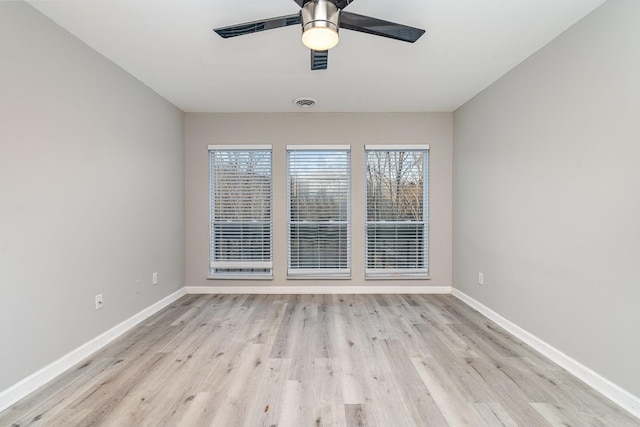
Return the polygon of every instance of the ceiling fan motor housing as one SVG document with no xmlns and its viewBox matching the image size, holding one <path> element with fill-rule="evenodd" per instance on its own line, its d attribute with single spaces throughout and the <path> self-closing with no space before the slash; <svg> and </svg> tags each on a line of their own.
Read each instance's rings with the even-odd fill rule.
<svg viewBox="0 0 640 427">
<path fill-rule="evenodd" d="M 334 30 L 337 34 L 339 26 L 340 11 L 334 2 L 327 0 L 310 0 L 302 7 L 301 12 L 302 30 L 303 32 L 311 28 L 328 28 Z"/>
</svg>

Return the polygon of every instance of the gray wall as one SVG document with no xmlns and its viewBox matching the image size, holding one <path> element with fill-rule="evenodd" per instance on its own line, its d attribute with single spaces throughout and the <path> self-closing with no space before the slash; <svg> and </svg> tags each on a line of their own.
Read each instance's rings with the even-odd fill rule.
<svg viewBox="0 0 640 427">
<path fill-rule="evenodd" d="M 183 152 L 184 122 L 183 113 L 139 82 L 22 2 L 0 2 L 0 230 L 0 391 L 6 388 L 180 288 L 183 282 L 184 188 Z M 104 295 L 104 309 L 94 310 L 94 296 L 99 293 Z M 159 285 L 151 286 L 153 271 L 159 272 Z"/>
<path fill-rule="evenodd" d="M 632 393 L 640 397 L 640 207 L 640 3 L 636 0 L 610 0 L 454 113 L 454 286 L 548 343 Z M 484 287 L 477 284 L 478 271 L 484 272 Z"/>
<path fill-rule="evenodd" d="M 426 114 L 344 114 L 296 113 L 288 114 L 219 114 L 187 113 L 185 141 L 186 171 L 186 204 L 185 285 L 190 286 L 301 286 L 318 285 L 371 286 L 390 285 L 451 286 L 451 240 L 452 206 L 451 191 L 452 113 Z M 364 280 L 364 144 L 430 144 L 430 231 L 430 252 L 431 280 Z M 274 281 L 241 281 L 207 280 L 209 252 L 208 239 L 209 222 L 208 199 L 208 144 L 257 144 L 273 144 L 274 196 Z M 352 280 L 287 280 L 286 207 L 286 144 L 324 144 L 351 144 L 352 171 Z"/>
</svg>

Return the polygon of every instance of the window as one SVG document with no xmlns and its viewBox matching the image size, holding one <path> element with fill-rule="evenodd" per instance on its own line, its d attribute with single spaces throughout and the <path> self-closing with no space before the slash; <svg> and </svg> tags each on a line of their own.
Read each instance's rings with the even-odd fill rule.
<svg viewBox="0 0 640 427">
<path fill-rule="evenodd" d="M 272 179 L 271 146 L 209 146 L 210 176 L 210 277 L 231 277 L 270 278 L 272 273 Z"/>
<path fill-rule="evenodd" d="M 429 275 L 428 254 L 429 231 L 428 226 L 428 186 L 429 146 L 365 146 L 366 166 L 366 245 L 366 277 L 413 276 L 425 277 Z"/>
<path fill-rule="evenodd" d="M 350 272 L 350 146 L 287 146 L 288 207 L 288 273 L 290 277 L 299 276 L 328 277 L 349 276 Z"/>
</svg>

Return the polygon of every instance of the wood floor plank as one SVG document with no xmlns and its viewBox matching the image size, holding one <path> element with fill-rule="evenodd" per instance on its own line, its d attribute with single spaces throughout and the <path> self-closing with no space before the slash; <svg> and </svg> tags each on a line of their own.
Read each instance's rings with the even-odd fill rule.
<svg viewBox="0 0 640 427">
<path fill-rule="evenodd" d="M 530 406 L 531 402 L 516 383 L 502 371 L 496 367 L 492 360 L 480 357 L 467 359 L 467 363 L 474 369 L 489 387 L 494 397 L 492 400 L 500 403 L 502 408 L 509 414 L 510 419 L 514 420 L 518 425 L 539 426 L 543 427 L 547 425 L 544 419 L 534 408 Z"/>
<path fill-rule="evenodd" d="M 345 404 L 345 425 L 348 427 L 365 427 L 371 424 L 368 422 L 362 405 L 358 404 Z"/>
<path fill-rule="evenodd" d="M 288 379 L 288 373 L 291 363 L 291 359 L 269 359 L 266 363 L 266 368 L 263 372 L 258 386 L 255 391 L 253 401 L 249 406 L 245 425 L 250 426 L 259 426 L 270 427 L 278 424 L 278 420 L 282 411 L 282 403 L 284 392 Z"/>
<path fill-rule="evenodd" d="M 474 357 L 479 357 L 470 344 L 453 331 L 450 326 L 453 323 L 441 323 L 427 318 L 426 324 L 434 334 L 452 353 L 461 358 Z"/>
<path fill-rule="evenodd" d="M 280 326 L 271 349 L 270 357 L 275 358 L 291 358 L 295 349 L 298 337 L 298 331 L 301 327 L 301 317 L 302 307 L 299 303 L 299 296 L 294 295 L 289 297 L 284 314 L 280 323 Z"/>
<path fill-rule="evenodd" d="M 318 335 L 319 331 L 318 318 L 318 303 L 306 295 L 302 295 L 299 304 L 300 309 L 298 313 L 299 318 L 295 325 L 297 327 L 291 331 L 293 335 L 297 337 L 295 347 L 290 356 L 295 359 L 318 358 L 321 353 L 318 348 Z"/>
<path fill-rule="evenodd" d="M 404 320 L 411 324 L 419 324 L 424 322 L 419 313 L 414 310 L 415 307 L 410 305 L 401 295 L 384 295 L 388 303 L 385 307 L 380 307 L 382 312 L 388 317 Z M 392 336 L 386 336 L 385 338 L 395 338 Z"/>
<path fill-rule="evenodd" d="M 216 413 L 216 409 L 224 398 L 223 393 L 207 392 L 202 392 L 189 396 L 185 403 L 175 415 L 175 421 L 166 425 L 174 425 L 180 427 L 207 426 L 212 425 L 213 419 Z"/>
<path fill-rule="evenodd" d="M 374 320 L 370 319 L 367 314 L 367 309 L 364 303 L 362 302 L 363 298 L 353 295 L 347 295 L 342 298 L 345 302 L 343 305 L 343 309 L 349 322 L 356 331 L 354 345 L 358 345 L 364 357 L 369 358 L 382 357 L 381 347 L 378 345 L 380 340 L 397 337 L 389 331 L 393 330 L 385 324 L 380 324 L 379 319 Z"/>
<path fill-rule="evenodd" d="M 411 324 L 405 319 L 394 318 L 389 320 L 390 324 L 393 325 L 397 339 L 410 357 L 432 357 L 432 348 L 427 340 L 421 335 L 420 331 L 416 329 L 418 325 L 414 324 Z"/>
<path fill-rule="evenodd" d="M 310 384 L 301 380 L 287 380 L 284 388 L 281 405 L 281 412 L 277 426 L 282 427 L 297 427 L 305 424 L 302 424 L 304 417 L 304 403 L 303 396 L 306 390 L 305 384 Z"/>
<path fill-rule="evenodd" d="M 368 357 L 362 359 L 364 367 L 366 390 L 365 388 L 366 397 L 363 409 L 371 421 L 372 425 L 382 426 L 404 426 L 409 427 L 415 425 L 411 416 L 404 402 L 400 391 L 393 378 L 388 362 L 383 354 L 382 350 L 380 350 L 381 357 L 372 358 Z M 381 343 L 375 343 L 377 347 Z"/>
<path fill-rule="evenodd" d="M 224 393 L 225 397 L 220 404 L 212 423 L 213 425 L 228 426 L 242 426 L 248 414 L 250 404 L 256 388 L 260 380 L 263 369 L 263 358 L 266 356 L 264 346 L 259 344 L 251 344 L 246 347 L 246 352 L 239 358 L 239 362 L 232 372 L 231 379 L 225 387 L 217 387 L 217 391 Z"/>
<path fill-rule="evenodd" d="M 453 384 L 445 379 L 444 381 L 439 377 L 429 368 L 430 364 L 426 363 L 425 359 L 421 358 L 413 358 L 412 362 L 415 368 L 422 380 L 428 388 L 431 395 L 448 424 L 452 426 L 465 426 L 472 427 L 482 425 L 482 421 L 469 402 L 459 398 L 459 396 Z"/>
<path fill-rule="evenodd" d="M 501 406 L 500 404 L 493 402 L 486 403 L 476 403 L 474 406 L 481 417 L 483 425 L 501 427 L 518 427 L 518 425 L 507 413 Z"/>
<path fill-rule="evenodd" d="M 342 390 L 344 403 L 356 405 L 365 403 L 367 399 L 367 386 L 365 380 L 363 361 L 363 356 L 359 346 L 355 346 L 357 332 L 353 326 L 351 319 L 345 314 L 345 310 L 341 302 L 336 302 L 334 310 L 334 323 L 335 327 L 334 346 L 335 352 L 341 364 L 342 378 Z M 362 406 L 358 409 L 362 412 Z"/>
<path fill-rule="evenodd" d="M 416 425 L 444 426 L 448 425 L 437 404 L 433 399 L 429 390 L 418 374 L 409 357 L 397 340 L 384 340 L 384 349 L 385 355 L 391 368 L 391 372 L 403 400 Z"/>
<path fill-rule="evenodd" d="M 156 353 L 145 359 L 138 361 L 133 361 L 127 364 L 111 378 L 95 387 L 88 392 L 84 394 L 70 404 L 69 409 L 91 409 L 92 411 L 80 421 L 80 425 L 93 426 L 106 424 L 116 418 L 111 415 L 125 400 L 135 387 L 138 382 L 155 370 L 155 367 L 163 361 L 167 356 L 166 354 Z"/>
<path fill-rule="evenodd" d="M 421 297 L 423 304 L 417 307 L 424 312 L 426 312 L 428 317 L 437 323 L 445 325 L 458 323 L 459 321 L 452 313 L 445 308 L 431 300 L 425 296 L 417 296 Z"/>
<path fill-rule="evenodd" d="M 590 423 L 573 410 L 556 405 L 545 403 L 532 403 L 531 405 L 538 411 L 551 426 L 556 427 L 576 426 L 585 425 L 594 425 L 594 423 Z"/>
<path fill-rule="evenodd" d="M 464 402 L 475 403 L 493 401 L 494 396 L 490 387 L 476 371 L 463 359 L 462 360 L 454 357 L 448 358 L 432 358 L 422 359 L 421 362 L 426 369 L 441 383 L 451 384 L 450 390 L 455 390 L 451 396 Z"/>
<path fill-rule="evenodd" d="M 305 406 L 305 410 L 311 415 L 310 419 L 315 425 L 322 426 L 343 426 L 346 424 L 342 392 L 341 373 L 339 364 L 334 358 L 321 358 L 316 360 L 316 374 L 313 382 L 310 388 L 315 390 L 314 396 L 315 404 Z M 312 425 L 305 422 L 303 425 Z"/>
<path fill-rule="evenodd" d="M 100 351 L 0 414 L 0 426 L 125 426 L 266 426 L 270 427 L 343 426 L 417 427 L 430 426 L 545 426 L 640 427 L 640 421 L 623 410 L 459 300 L 449 295 L 187 295 L 160 311 Z"/>
</svg>

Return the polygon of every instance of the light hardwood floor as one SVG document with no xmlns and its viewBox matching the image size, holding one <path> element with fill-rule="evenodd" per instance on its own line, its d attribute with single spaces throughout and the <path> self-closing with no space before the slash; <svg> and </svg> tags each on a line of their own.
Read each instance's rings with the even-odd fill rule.
<svg viewBox="0 0 640 427">
<path fill-rule="evenodd" d="M 640 426 L 639 421 L 451 295 L 413 295 L 189 295 L 171 305 L 68 372 L 0 414 L 0 426 L 347 426 Z"/>
</svg>

